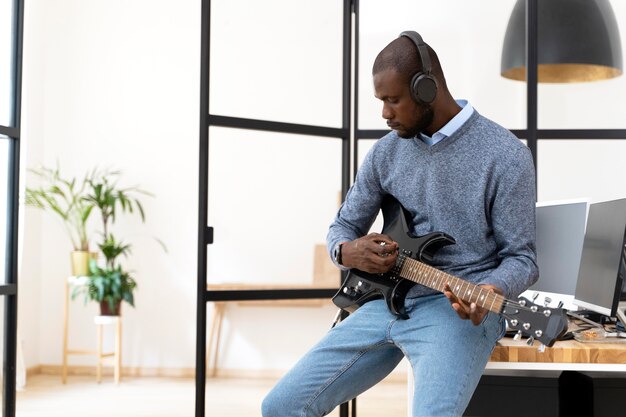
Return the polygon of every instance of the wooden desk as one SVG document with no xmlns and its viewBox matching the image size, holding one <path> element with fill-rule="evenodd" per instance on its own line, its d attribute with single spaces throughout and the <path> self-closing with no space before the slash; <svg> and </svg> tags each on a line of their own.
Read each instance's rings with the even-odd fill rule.
<svg viewBox="0 0 626 417">
<path fill-rule="evenodd" d="M 529 347 L 524 340 L 515 341 L 511 338 L 503 338 L 498 343 L 466 410 L 466 415 L 489 417 L 524 417 L 530 414 L 537 417 L 575 416 L 579 415 L 584 416 L 611 417 L 624 415 L 621 399 L 626 392 L 626 343 L 620 341 L 596 343 L 582 343 L 575 340 L 561 341 L 542 352 L 538 350 L 539 343 Z M 524 403 L 524 407 L 511 406 Z"/>
<path fill-rule="evenodd" d="M 537 342 L 532 346 L 527 346 L 524 340 L 515 341 L 511 338 L 503 338 L 498 343 L 492 354 L 486 369 L 514 369 L 537 370 L 566 370 L 616 372 L 626 372 L 626 338 L 623 342 L 591 343 L 582 343 L 575 340 L 560 341 L 550 348 L 546 348 L 544 352 L 539 351 Z"/>
<path fill-rule="evenodd" d="M 525 340 L 515 340 L 505 337 L 498 342 L 485 369 L 484 375 L 499 377 L 505 376 L 534 377 L 546 376 L 550 378 L 557 378 L 562 371 L 582 371 L 590 373 L 611 373 L 617 377 L 621 377 L 620 373 L 626 372 L 626 342 L 602 343 L 581 343 L 575 340 L 560 341 L 550 348 L 546 348 L 543 352 L 539 351 L 540 343 L 535 341 L 534 346 L 527 346 Z M 408 416 L 411 416 L 412 405 L 413 377 L 409 367 L 408 378 Z M 480 397 L 479 404 L 484 399 L 479 386 L 474 394 Z M 473 398 L 467 410 L 474 411 L 475 403 Z M 496 400 L 502 397 L 506 401 L 511 401 L 511 396 L 497 396 Z M 469 415 L 484 415 L 479 413 Z M 513 412 L 509 408 L 508 412 Z M 499 416 L 503 414 L 493 414 Z"/>
</svg>

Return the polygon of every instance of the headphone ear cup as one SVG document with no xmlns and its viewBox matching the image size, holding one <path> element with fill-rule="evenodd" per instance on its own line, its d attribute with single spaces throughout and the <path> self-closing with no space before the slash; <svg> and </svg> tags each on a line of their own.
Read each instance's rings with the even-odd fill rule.
<svg viewBox="0 0 626 417">
<path fill-rule="evenodd" d="M 437 90 L 437 85 L 435 79 L 431 76 L 420 72 L 415 75 L 412 80 L 411 85 L 411 93 L 414 99 L 418 102 L 429 104 L 433 102 L 436 96 Z"/>
</svg>

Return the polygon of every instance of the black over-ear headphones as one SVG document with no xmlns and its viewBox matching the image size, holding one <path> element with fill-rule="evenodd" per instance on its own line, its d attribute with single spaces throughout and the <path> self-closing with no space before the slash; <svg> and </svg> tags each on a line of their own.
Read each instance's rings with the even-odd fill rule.
<svg viewBox="0 0 626 417">
<path fill-rule="evenodd" d="M 405 31 L 400 34 L 400 37 L 406 37 L 414 43 L 417 49 L 422 65 L 422 71 L 416 73 L 412 78 L 410 82 L 410 91 L 411 95 L 415 101 L 428 104 L 434 101 L 437 91 L 437 84 L 435 79 L 431 74 L 431 62 L 427 47 L 422 38 L 416 31 Z"/>
</svg>

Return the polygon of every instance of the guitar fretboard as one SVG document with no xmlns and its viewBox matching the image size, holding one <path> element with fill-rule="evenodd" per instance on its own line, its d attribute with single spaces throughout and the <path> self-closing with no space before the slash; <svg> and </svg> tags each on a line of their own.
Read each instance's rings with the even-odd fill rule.
<svg viewBox="0 0 626 417">
<path fill-rule="evenodd" d="M 459 298 L 469 303 L 476 303 L 476 305 L 497 313 L 501 313 L 505 299 L 498 294 L 439 270 L 424 263 L 410 258 L 405 255 L 399 255 L 398 266 L 398 274 L 403 278 L 436 290 L 443 292 L 447 283 L 455 295 Z"/>
</svg>

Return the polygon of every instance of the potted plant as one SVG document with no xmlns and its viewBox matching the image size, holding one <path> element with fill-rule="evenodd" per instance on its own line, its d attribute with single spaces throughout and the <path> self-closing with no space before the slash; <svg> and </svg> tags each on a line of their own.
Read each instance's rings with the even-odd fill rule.
<svg viewBox="0 0 626 417">
<path fill-rule="evenodd" d="M 96 261 L 92 260 L 90 264 L 90 270 L 85 285 L 74 287 L 73 298 L 82 293 L 86 301 L 90 300 L 98 302 L 100 306 L 101 315 L 120 315 L 121 302 L 125 301 L 134 307 L 134 296 L 133 292 L 137 285 L 135 279 L 116 260 L 119 255 L 129 255 L 131 246 L 115 240 L 113 234 L 109 234 L 108 238 L 99 245 L 100 249 L 104 256 L 106 261 L 103 267 L 98 266 Z"/>
<path fill-rule="evenodd" d="M 64 178 L 61 174 L 59 168 L 53 169 L 42 166 L 38 168 L 28 170 L 42 181 L 40 187 L 26 187 L 26 205 L 51 212 L 57 214 L 62 221 L 73 248 L 71 256 L 72 264 L 72 274 L 76 276 L 87 275 L 90 257 L 95 256 L 89 250 L 89 235 L 87 229 L 87 223 L 94 206 L 93 202 L 86 199 L 86 193 L 90 178 L 86 176 L 79 180 L 75 178 Z"/>
<path fill-rule="evenodd" d="M 105 260 L 104 266 L 100 267 L 95 261 L 91 261 L 88 279 L 85 286 L 76 288 L 76 293 L 82 292 L 85 296 L 85 300 L 92 300 L 100 303 L 101 315 L 119 315 L 121 302 L 125 301 L 134 306 L 134 291 L 137 285 L 135 280 L 119 261 L 119 255 L 127 256 L 131 251 L 131 245 L 117 240 L 111 231 L 111 227 L 115 220 L 117 215 L 121 213 L 138 213 L 143 221 L 145 221 L 144 209 L 139 199 L 138 194 L 151 196 L 151 194 L 136 187 L 122 188 L 117 184 L 121 173 L 117 171 L 107 171 L 100 173 L 95 172 L 87 179 L 89 190 L 85 198 L 87 202 L 97 208 L 101 216 L 102 232 L 102 240 L 98 245 Z"/>
</svg>

